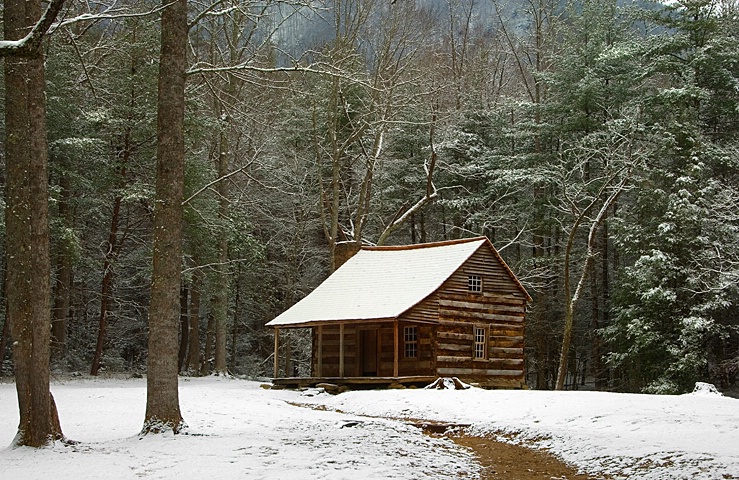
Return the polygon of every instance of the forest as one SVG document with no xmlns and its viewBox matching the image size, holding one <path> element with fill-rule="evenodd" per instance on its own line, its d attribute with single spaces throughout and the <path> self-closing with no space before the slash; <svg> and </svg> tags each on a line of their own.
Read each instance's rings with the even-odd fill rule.
<svg viewBox="0 0 739 480">
<path fill-rule="evenodd" d="M 2 283 L 0 376 L 30 368 L 13 360 L 12 347 L 24 333 L 9 320 L 15 315 L 38 316 L 50 330 L 50 374 L 145 373 L 152 348 L 173 350 L 179 375 L 231 374 L 253 378 L 271 375 L 272 335 L 263 325 L 316 287 L 334 269 L 334 256 L 345 244 L 398 245 L 486 235 L 531 294 L 526 331 L 527 383 L 534 389 L 593 389 L 623 392 L 682 393 L 704 380 L 724 390 L 736 389 L 739 361 L 739 5 L 736 0 L 676 0 L 671 2 L 590 0 L 252 0 L 79 2 L 54 0 L 52 19 L 4 2 L 1 169 L 3 216 L 0 220 Z M 310 337 L 289 341 L 298 369 L 309 368 Z M 10 42 L 40 17 L 45 29 L 26 44 Z M 17 182 L 34 177 L 29 203 L 18 199 L 30 191 Z M 164 346 L 151 345 L 150 337 L 176 339 Z M 162 114 L 180 108 L 183 118 Z M 25 84 L 15 73 L 28 68 Z M 171 318 L 166 327 L 150 319 Z M 33 298 L 47 301 L 27 309 Z"/>
</svg>

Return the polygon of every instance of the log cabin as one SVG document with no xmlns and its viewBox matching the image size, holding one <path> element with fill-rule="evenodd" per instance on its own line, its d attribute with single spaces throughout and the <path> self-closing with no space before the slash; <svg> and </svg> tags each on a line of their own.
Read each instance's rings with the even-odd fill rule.
<svg viewBox="0 0 739 480">
<path fill-rule="evenodd" d="M 465 382 L 488 388 L 523 388 L 525 384 L 524 340 L 526 307 L 531 297 L 486 237 L 473 238 L 407 246 L 363 247 L 311 293 L 266 325 L 274 329 L 274 384 L 286 386 L 310 386 L 322 383 L 351 386 L 416 385 L 428 384 L 439 377 L 457 377 Z M 312 340 L 311 373 L 309 377 L 280 376 L 280 331 L 298 328 L 310 329 Z"/>
</svg>

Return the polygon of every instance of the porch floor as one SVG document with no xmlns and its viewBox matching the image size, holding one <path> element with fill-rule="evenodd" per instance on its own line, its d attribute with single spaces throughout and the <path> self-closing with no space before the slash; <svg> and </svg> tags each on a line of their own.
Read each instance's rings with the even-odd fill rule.
<svg viewBox="0 0 739 480">
<path fill-rule="evenodd" d="M 400 377 L 290 377 L 274 378 L 271 384 L 289 388 L 313 387 L 318 384 L 323 383 L 338 385 L 352 386 L 359 389 L 364 388 L 369 388 L 386 387 L 392 384 L 400 384 L 406 386 L 426 386 L 438 378 L 435 376 L 404 376 Z"/>
</svg>

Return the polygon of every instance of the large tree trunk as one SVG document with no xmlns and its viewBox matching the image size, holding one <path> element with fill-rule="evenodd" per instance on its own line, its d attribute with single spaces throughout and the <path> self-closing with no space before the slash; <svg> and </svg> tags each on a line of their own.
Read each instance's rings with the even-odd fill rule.
<svg viewBox="0 0 739 480">
<path fill-rule="evenodd" d="M 0 378 L 3 374 L 3 366 L 5 358 L 5 353 L 8 339 L 9 335 L 9 324 L 7 312 L 6 276 L 7 270 L 3 270 L 2 277 L 2 298 L 4 306 L 5 313 L 5 317 L 3 325 L 2 333 L 0 336 Z"/>
<path fill-rule="evenodd" d="M 156 202 L 154 214 L 154 236 L 153 265 L 149 319 L 147 390 L 147 402 L 143 434 L 170 431 L 178 433 L 185 425 L 180 411 L 178 393 L 178 331 L 180 311 L 180 293 L 182 250 L 182 205 L 184 185 L 184 119 L 185 103 L 184 99 L 187 35 L 187 0 L 163 0 L 163 9 L 161 23 L 161 48 L 158 89 Z"/>
<path fill-rule="evenodd" d="M 214 374 L 219 375 L 227 375 L 227 328 L 226 328 L 228 309 L 229 273 L 227 266 L 228 260 L 228 211 L 229 207 L 228 194 L 228 181 L 224 179 L 217 184 L 217 188 L 219 199 L 219 220 L 218 253 L 217 264 L 215 268 L 216 284 L 211 303 L 212 311 L 215 323 L 215 345 Z M 219 153 L 217 163 L 218 179 L 228 174 L 230 151 L 228 135 L 228 131 L 221 131 L 219 138 Z"/>
<path fill-rule="evenodd" d="M 50 332 L 50 299 L 51 295 L 48 211 L 48 191 L 44 61 L 43 53 L 39 51 L 26 58 L 7 57 L 5 61 L 6 183 L 6 225 L 7 311 L 13 342 L 13 353 L 20 419 L 15 445 L 39 447 L 63 438 L 55 405 L 49 388 Z M 42 14 L 41 2 L 37 0 L 22 2 L 6 2 L 4 13 L 5 40 L 20 39 Z"/>
</svg>

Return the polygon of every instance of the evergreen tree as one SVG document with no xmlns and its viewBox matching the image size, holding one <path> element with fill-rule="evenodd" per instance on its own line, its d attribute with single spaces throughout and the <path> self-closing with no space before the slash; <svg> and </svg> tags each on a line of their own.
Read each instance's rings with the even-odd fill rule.
<svg viewBox="0 0 739 480">
<path fill-rule="evenodd" d="M 627 205 L 619 227 L 618 244 L 635 263 L 622 271 L 615 301 L 616 323 L 604 332 L 611 343 L 610 364 L 617 369 L 623 390 L 663 393 L 687 392 L 698 380 L 722 383 L 727 380 L 720 372 L 738 354 L 737 335 L 739 325 L 732 314 L 739 300 L 735 279 L 739 238 L 736 212 L 739 195 L 739 164 L 737 160 L 737 116 L 728 114 L 726 108 L 735 110 L 739 96 L 730 86 L 739 76 L 736 17 L 714 2 L 690 1 L 677 3 L 661 12 L 656 21 L 672 30 L 645 40 L 647 65 L 651 78 L 651 87 L 646 95 L 645 120 L 655 147 L 647 170 L 643 172 L 633 203 Z"/>
</svg>

